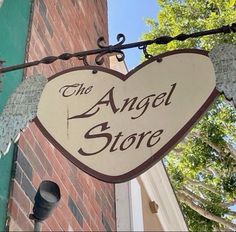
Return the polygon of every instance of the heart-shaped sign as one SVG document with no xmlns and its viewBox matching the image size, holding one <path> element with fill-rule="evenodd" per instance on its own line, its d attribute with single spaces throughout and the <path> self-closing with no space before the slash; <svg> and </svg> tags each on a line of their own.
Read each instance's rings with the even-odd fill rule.
<svg viewBox="0 0 236 232">
<path fill-rule="evenodd" d="M 205 52 L 197 50 L 183 50 L 168 53 L 148 60 L 126 75 L 100 67 L 82 67 L 65 71 L 52 77 L 44 89 L 39 103 L 36 123 L 49 140 L 70 160 L 81 169 L 97 178 L 107 182 L 121 182 L 126 181 L 140 174 L 153 165 L 165 155 L 186 133 L 205 111 L 219 93 L 215 88 L 215 77 L 213 65 Z"/>
</svg>

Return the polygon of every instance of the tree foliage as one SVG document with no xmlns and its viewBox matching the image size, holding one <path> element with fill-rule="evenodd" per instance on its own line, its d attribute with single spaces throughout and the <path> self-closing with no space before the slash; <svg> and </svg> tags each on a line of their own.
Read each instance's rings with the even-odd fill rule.
<svg viewBox="0 0 236 232">
<path fill-rule="evenodd" d="M 234 224 L 236 217 L 236 213 L 231 210 L 230 206 L 236 205 L 236 112 L 234 108 L 226 102 L 224 98 L 220 97 L 211 108 L 179 145 L 175 147 L 165 159 L 164 162 L 179 200 L 190 231 L 211 231 L 215 230 L 219 231 L 227 229 L 236 230 L 236 224 Z M 158 3 L 161 8 L 156 21 L 152 19 L 147 19 L 146 24 L 150 26 L 150 32 L 143 34 L 143 39 L 153 39 L 165 35 L 175 36 L 181 33 L 189 33 L 216 28 L 236 22 L 236 0 L 157 0 Z M 148 52 L 153 55 L 180 48 L 197 48 L 206 50 L 210 50 L 214 45 L 222 43 L 236 43 L 236 38 L 235 34 L 219 34 L 221 35 L 207 36 L 196 39 L 189 39 L 183 42 L 177 41 L 173 41 L 167 45 L 149 45 Z"/>
<path fill-rule="evenodd" d="M 236 22 L 236 0 L 158 0 L 157 2 L 161 8 L 156 21 L 152 19 L 146 19 L 146 24 L 150 26 L 150 32 L 143 34 L 143 39 L 153 39 L 165 35 L 175 36 L 181 33 L 189 33 L 216 28 L 218 27 Z M 234 34 L 218 34 L 220 35 L 207 36 L 196 39 L 189 39 L 183 42 L 179 41 L 173 41 L 167 45 L 149 45 L 148 51 L 152 54 L 159 54 L 165 51 L 175 50 L 177 48 L 201 48 L 207 50 L 209 50 L 216 44 L 228 42 L 236 43 L 236 38 Z"/>
</svg>

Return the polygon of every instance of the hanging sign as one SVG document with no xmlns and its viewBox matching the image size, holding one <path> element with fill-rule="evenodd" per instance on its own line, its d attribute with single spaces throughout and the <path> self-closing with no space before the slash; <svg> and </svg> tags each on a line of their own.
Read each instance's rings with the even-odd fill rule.
<svg viewBox="0 0 236 232">
<path fill-rule="evenodd" d="M 205 52 L 196 50 L 186 50 L 177 52 L 167 53 L 161 56 L 152 58 L 125 75 L 118 72 L 100 67 L 82 67 L 68 70 L 51 77 L 42 94 L 38 107 L 36 123 L 49 140 L 70 160 L 81 169 L 93 176 L 107 182 L 121 182 L 126 181 L 140 174 L 153 165 L 165 155 L 187 132 L 202 115 L 219 93 L 215 88 L 215 75 L 212 63 Z"/>
</svg>

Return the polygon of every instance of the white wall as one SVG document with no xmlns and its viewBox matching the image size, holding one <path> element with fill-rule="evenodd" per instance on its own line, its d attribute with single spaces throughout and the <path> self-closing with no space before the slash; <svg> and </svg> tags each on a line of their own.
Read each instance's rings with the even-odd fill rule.
<svg viewBox="0 0 236 232">
<path fill-rule="evenodd" d="M 144 230 L 143 223 L 142 200 L 141 195 L 141 191 L 140 186 L 137 180 L 135 178 L 131 181 L 120 184 L 116 184 L 115 188 L 116 196 L 116 205 L 117 227 L 117 231 L 142 231 Z"/>
<path fill-rule="evenodd" d="M 151 200 L 154 200 L 159 206 L 157 215 L 164 231 L 188 231 L 184 218 L 177 200 L 162 162 L 158 162 L 157 164 L 143 174 L 141 175 L 141 179 L 146 190 Z"/>
</svg>

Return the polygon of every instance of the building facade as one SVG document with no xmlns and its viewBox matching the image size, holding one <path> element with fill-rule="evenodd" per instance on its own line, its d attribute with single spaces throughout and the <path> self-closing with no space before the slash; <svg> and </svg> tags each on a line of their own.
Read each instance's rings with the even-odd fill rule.
<svg viewBox="0 0 236 232">
<path fill-rule="evenodd" d="M 28 36 L 28 30 L 31 6 L 31 2 L 25 1 L 10 1 L 5 2 L 1 1 L 0 4 L 0 20 L 1 24 L 0 35 L 1 39 L 0 48 L 0 55 L 1 65 L 6 66 L 12 65 L 18 63 L 23 63 L 25 59 L 25 55 L 26 43 Z M 0 158 L 0 225 L 0 231 L 4 230 L 6 222 L 6 215 L 7 217 L 6 208 L 7 208 L 9 191 L 11 178 L 11 174 L 13 159 L 14 146 L 11 146 L 10 150 L 7 155 Z M 23 77 L 23 69 L 18 71 L 4 74 L 0 76 L 0 112 L 2 111 L 5 104 L 10 95 L 15 89 L 18 84 L 22 81 Z"/>
<path fill-rule="evenodd" d="M 86 174 L 63 156 L 43 135 L 34 122 L 30 122 L 22 132 L 18 143 L 12 145 L 8 154 L 0 158 L 0 230 L 19 231 L 32 231 L 35 223 L 28 217 L 32 212 L 36 192 L 42 180 L 50 180 L 56 182 L 60 188 L 61 194 L 61 200 L 51 216 L 43 222 L 42 231 L 164 231 L 177 230 L 181 231 L 188 230 L 163 165 L 161 162 L 149 171 L 134 180 L 121 184 L 114 185 L 100 181 Z M 71 53 L 93 49 L 97 47 L 97 39 L 102 36 L 108 41 L 108 33 L 107 0 L 34 0 L 30 1 L 14 0 L 5 0 L 0 8 L 1 38 L 5 38 L 0 45 L 0 60 L 5 60 L 4 66 L 39 60 L 46 56 L 57 55 L 67 52 Z M 61 71 L 86 64 L 77 57 L 66 61 L 57 61 L 50 65 L 44 64 L 18 71 L 6 73 L 1 78 L 2 84 L 0 94 L 0 108 L 1 112 L 10 95 L 24 78 L 28 78 L 32 75 L 41 74 L 48 78 Z M 104 66 L 126 74 L 127 70 L 124 63 L 118 63 L 113 56 L 105 58 Z M 87 61 L 89 65 L 95 65 L 94 57 L 88 57 Z"/>
<path fill-rule="evenodd" d="M 8 166 L 12 171 L 9 198 L 7 213 L 7 226 L 10 231 L 20 230 L 25 231 L 33 230 L 33 221 L 29 219 L 29 215 L 32 211 L 35 193 L 42 180 L 51 180 L 55 182 L 59 185 L 61 192 L 61 198 L 60 203 L 51 217 L 43 223 L 43 230 L 49 231 L 62 230 L 82 230 L 86 231 L 91 230 L 95 231 L 116 230 L 115 211 L 115 196 L 114 185 L 105 183 L 97 180 L 89 176 L 81 171 L 70 162 L 56 149 L 46 140 L 34 123 L 30 123 L 20 137 L 19 141 L 12 154 L 7 154 L 4 158 L 12 157 L 14 161 L 9 161 Z M 102 0 L 82 1 L 71 0 L 63 1 L 40 0 L 30 1 L 19 1 L 4 1 L 0 10 L 0 14 L 10 14 L 12 9 L 18 9 L 19 18 L 24 18 L 25 24 L 19 21 L 15 28 L 9 28 L 15 32 L 14 39 L 10 34 L 6 36 L 16 41 L 10 41 L 8 45 L 8 49 L 15 44 L 19 46 L 25 47 L 21 55 L 23 59 L 13 60 L 5 64 L 7 65 L 38 60 L 46 56 L 53 55 L 59 55 L 65 52 L 73 52 L 87 50 L 97 47 L 96 42 L 98 37 L 104 36 L 108 42 L 107 9 L 107 2 Z M 46 77 L 50 77 L 54 74 L 71 67 L 80 66 L 84 63 L 76 58 L 69 61 L 58 61 L 51 65 L 42 65 L 24 70 L 23 78 L 27 78 L 31 75 L 40 73 Z M 2 79 L 10 82 L 15 78 L 5 73 Z M 25 27 L 24 41 L 19 40 L 19 36 L 23 36 L 22 27 Z M 12 47 L 12 53 L 7 55 L 14 57 L 14 50 Z M 9 60 L 3 53 L 1 59 Z M 92 64 L 93 60 L 89 58 L 87 63 Z M 3 83 L 3 90 L 9 84 Z M 108 61 L 106 61 L 104 66 L 109 67 Z M 27 11 L 28 18 L 24 15 Z M 6 22 L 6 28 L 10 24 Z M 1 46 L 1 51 L 5 48 Z"/>
</svg>

